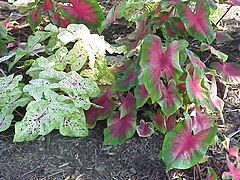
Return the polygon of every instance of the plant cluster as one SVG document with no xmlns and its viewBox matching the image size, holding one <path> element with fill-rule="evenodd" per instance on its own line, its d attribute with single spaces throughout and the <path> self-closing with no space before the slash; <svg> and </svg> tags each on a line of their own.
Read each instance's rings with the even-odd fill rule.
<svg viewBox="0 0 240 180">
<path fill-rule="evenodd" d="M 98 120 L 107 120 L 107 126 L 104 130 L 104 143 L 110 145 L 120 144 L 133 136 L 136 132 L 141 137 L 149 137 L 157 130 L 165 135 L 162 148 L 158 156 L 166 165 L 166 170 L 176 169 L 187 169 L 201 162 L 209 147 L 215 143 L 215 138 L 217 134 L 216 121 L 220 116 L 224 123 L 223 114 L 224 101 L 218 96 L 217 85 L 222 84 L 227 85 L 240 83 L 240 66 L 230 62 L 225 62 L 229 56 L 219 51 L 211 44 L 215 42 L 221 45 L 226 41 L 232 40 L 229 36 L 215 30 L 210 18 L 210 12 L 214 12 L 217 7 L 214 1 L 210 0 L 189 1 L 173 0 L 126 1 L 111 10 L 103 22 L 102 13 L 96 1 L 88 0 L 69 0 L 72 5 L 60 4 L 50 0 L 45 0 L 42 5 L 39 0 L 29 6 L 34 9 L 29 14 L 30 19 L 29 24 L 34 30 L 39 23 L 40 13 L 36 7 L 40 4 L 51 13 L 50 7 L 68 19 L 70 23 L 83 22 L 91 27 L 92 22 L 100 33 L 117 21 L 124 18 L 129 26 L 136 26 L 135 31 L 124 38 L 117 40 L 117 44 L 124 48 L 125 62 L 116 69 L 108 66 L 106 59 L 106 50 L 110 53 L 119 53 L 116 48 L 105 42 L 103 37 L 92 33 L 84 24 L 70 24 L 65 28 L 59 28 L 51 24 L 45 27 L 45 31 L 38 31 L 28 38 L 28 42 L 24 46 L 12 51 L 6 56 L 0 58 L 1 63 L 13 58 L 9 71 L 20 60 L 24 60 L 22 67 L 28 69 L 25 73 L 32 78 L 25 86 L 19 83 L 23 77 L 10 75 L 0 78 L 0 83 L 5 88 L 0 88 L 0 96 L 8 99 L 0 101 L 0 131 L 6 130 L 10 125 L 13 118 L 12 113 L 16 107 L 27 105 L 26 113 L 21 121 L 15 124 L 14 142 L 30 141 L 41 135 L 46 135 L 54 129 L 58 129 L 62 135 L 77 137 L 87 136 L 89 128 L 94 128 Z M 203 51 L 208 51 L 219 59 L 219 62 L 213 62 L 208 68 L 199 56 Z M 239 168 L 229 162 L 228 166 L 231 171 L 223 174 L 235 176 Z M 213 169 L 209 168 L 209 177 L 216 177 Z M 228 1 L 233 5 L 239 5 L 239 1 Z M 190 43 L 199 44 L 197 48 Z M 7 112 L 3 107 L 10 107 Z M 238 157 L 238 152 L 231 156 Z"/>
</svg>

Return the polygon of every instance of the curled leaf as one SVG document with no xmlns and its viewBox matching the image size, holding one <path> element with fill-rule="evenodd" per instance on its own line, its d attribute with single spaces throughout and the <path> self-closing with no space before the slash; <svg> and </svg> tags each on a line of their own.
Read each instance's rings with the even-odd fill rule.
<svg viewBox="0 0 240 180">
<path fill-rule="evenodd" d="M 141 137 L 150 137 L 154 132 L 154 127 L 152 123 L 150 122 L 146 122 L 142 119 L 141 118 L 140 123 L 137 127 L 137 132 L 140 138 Z"/>
</svg>

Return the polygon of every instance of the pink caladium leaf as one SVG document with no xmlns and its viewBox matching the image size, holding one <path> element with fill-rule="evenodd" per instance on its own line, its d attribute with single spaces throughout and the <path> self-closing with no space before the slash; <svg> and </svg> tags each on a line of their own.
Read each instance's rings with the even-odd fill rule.
<svg viewBox="0 0 240 180">
<path fill-rule="evenodd" d="M 50 13 L 50 19 L 52 22 L 52 23 L 61 27 L 65 28 L 70 24 L 68 20 L 59 14 L 54 12 L 55 13 Z"/>
<path fill-rule="evenodd" d="M 172 78 L 175 73 L 175 72 L 179 71 L 181 74 L 182 70 L 179 63 L 179 52 L 187 47 L 188 43 L 185 41 L 173 41 L 173 42 L 169 44 L 168 48 L 166 50 L 162 47 L 162 43 L 160 38 L 158 36 L 152 35 L 147 35 L 143 43 L 141 48 L 140 61 L 140 65 L 142 69 L 142 81 L 151 97 L 153 103 L 157 102 L 161 97 L 162 96 L 160 88 L 161 88 L 161 84 L 160 79 L 162 77 Z"/>
<path fill-rule="evenodd" d="M 49 11 L 53 9 L 53 7 L 52 0 L 44 0 L 43 5 L 42 3 L 42 7 L 43 11 Z"/>
<path fill-rule="evenodd" d="M 223 172 L 222 176 L 222 180 L 223 179 L 229 180 L 227 179 L 239 180 L 240 174 L 240 165 L 238 162 L 235 166 L 229 159 L 228 157 L 227 160 L 227 164 L 229 171 L 227 172 Z"/>
<path fill-rule="evenodd" d="M 192 129 L 195 134 L 202 131 L 203 130 L 210 128 L 213 124 L 213 121 L 210 115 L 209 115 L 204 112 L 202 112 L 200 108 L 196 108 L 191 112 L 190 117 L 191 115 L 192 125 Z"/>
<path fill-rule="evenodd" d="M 92 102 L 101 107 L 97 107 L 92 105 L 86 112 L 87 124 L 89 128 L 94 128 L 97 121 L 99 120 L 103 120 L 109 118 L 109 117 L 113 112 L 116 108 L 116 104 L 114 102 L 111 98 L 112 94 L 113 95 L 111 91 L 106 91 L 103 95 L 92 101 Z"/>
<path fill-rule="evenodd" d="M 215 33 L 210 23 L 209 18 L 209 14 L 210 10 L 208 1 L 204 0 L 199 0 L 196 5 L 196 7 L 195 12 L 192 12 L 190 8 L 191 7 L 189 7 L 183 3 L 179 3 L 179 5 L 177 7 L 177 11 L 181 19 L 190 35 L 202 42 L 205 42 L 212 43 L 215 38 Z"/>
<path fill-rule="evenodd" d="M 206 65 L 200 60 L 198 56 L 191 51 L 190 50 L 186 50 L 187 56 L 188 54 L 189 59 L 194 67 L 198 67 L 202 69 L 206 69 Z"/>
<path fill-rule="evenodd" d="M 179 92 L 176 86 L 176 84 L 174 80 L 170 80 L 168 84 L 168 85 L 165 86 L 162 82 L 161 85 L 161 90 L 162 96 L 158 102 L 161 107 L 162 112 L 168 117 L 176 112 L 183 104 L 183 100 L 182 96 Z"/>
<path fill-rule="evenodd" d="M 142 118 L 140 121 L 140 124 L 136 127 L 137 133 L 139 136 L 140 137 L 150 137 L 154 132 L 154 125 L 150 122 L 145 122 Z"/>
<path fill-rule="evenodd" d="M 113 91 L 120 92 L 124 92 L 128 91 L 137 84 L 138 80 L 139 69 L 140 69 L 137 63 L 135 62 L 130 62 L 129 67 L 125 68 L 123 68 L 123 70 L 118 72 L 117 76 L 116 74 L 116 79 L 113 86 Z"/>
<path fill-rule="evenodd" d="M 202 86 L 202 82 L 204 81 L 204 77 L 205 77 L 203 73 L 199 68 L 195 68 L 194 72 L 192 76 L 188 73 L 186 80 L 186 87 L 188 96 L 191 102 L 193 102 L 197 104 L 199 104 L 205 107 L 210 104 L 207 102 L 209 101 L 208 97 L 209 97 L 208 91 L 203 87 Z"/>
<path fill-rule="evenodd" d="M 225 63 L 216 62 L 211 64 L 212 67 L 217 70 L 218 73 L 222 76 L 221 80 L 223 83 L 230 84 L 239 84 L 240 82 L 240 65 L 232 63 L 228 63 L 224 62 Z"/>
<path fill-rule="evenodd" d="M 140 108 L 141 107 L 146 103 L 149 98 L 148 92 L 147 91 L 144 85 L 139 85 L 137 86 L 136 86 L 134 90 L 134 94 L 136 101 L 136 108 Z"/>
<path fill-rule="evenodd" d="M 71 4 L 72 5 L 66 6 L 64 6 L 60 9 L 64 10 L 61 12 L 66 16 L 68 20 L 74 23 L 84 23 L 90 26 L 91 27 L 96 27 L 100 26 L 103 20 L 103 14 L 101 9 L 97 1 L 93 0 L 69 0 Z"/>
<path fill-rule="evenodd" d="M 218 180 L 217 174 L 216 173 L 213 168 L 209 167 L 208 168 L 207 180 Z"/>
<path fill-rule="evenodd" d="M 28 22 L 30 26 L 30 27 L 34 32 L 35 30 L 35 28 L 41 23 L 42 17 L 42 13 L 41 9 L 34 8 L 36 9 L 32 9 L 30 12 L 28 16 Z"/>
<path fill-rule="evenodd" d="M 162 158 L 167 167 L 167 171 L 174 168 L 181 169 L 187 169 L 198 163 L 199 160 L 201 160 L 206 152 L 217 132 L 217 129 L 213 127 L 203 130 L 195 134 L 192 134 L 192 129 L 191 122 L 189 119 L 189 115 L 186 115 L 185 120 L 180 121 L 174 128 L 173 130 L 167 133 L 164 139 L 162 150 L 159 155 L 159 158 Z"/>
<path fill-rule="evenodd" d="M 172 11 L 168 12 L 163 12 L 159 13 L 158 18 L 157 16 L 155 20 L 154 20 L 158 26 L 160 26 L 165 22 L 168 20 L 172 13 Z"/>
<path fill-rule="evenodd" d="M 120 144 L 124 142 L 126 140 L 130 138 L 134 135 L 136 128 L 136 114 L 132 113 L 129 114 L 121 118 L 119 112 L 116 112 L 113 116 L 108 119 L 108 127 L 104 129 L 104 144 L 113 145 Z"/>
<path fill-rule="evenodd" d="M 134 97 L 132 93 L 130 91 L 126 96 L 127 97 L 122 96 L 120 99 L 121 106 L 120 107 L 120 116 L 123 117 L 130 113 L 134 112 L 136 109 L 136 102 Z"/>
<path fill-rule="evenodd" d="M 222 43 L 227 42 L 233 40 L 230 35 L 225 32 L 216 32 L 216 40 L 218 43 Z"/>
<path fill-rule="evenodd" d="M 224 105 L 224 101 L 219 97 L 217 95 L 217 85 L 216 80 L 213 76 L 211 81 L 210 96 L 210 102 L 214 109 L 216 109 L 221 113 L 222 113 Z"/>
<path fill-rule="evenodd" d="M 163 115 L 159 112 L 158 113 L 154 113 L 150 115 L 151 120 L 153 121 L 154 125 L 157 129 L 158 130 L 162 133 L 166 133 L 166 129 L 165 116 Z"/>
</svg>

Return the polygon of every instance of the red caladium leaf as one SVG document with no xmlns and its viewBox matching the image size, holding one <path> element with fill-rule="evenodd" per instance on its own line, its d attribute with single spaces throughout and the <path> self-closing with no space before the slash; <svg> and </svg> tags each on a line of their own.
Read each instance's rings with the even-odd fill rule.
<svg viewBox="0 0 240 180">
<path fill-rule="evenodd" d="M 101 107 L 97 107 L 92 105 L 89 110 L 86 111 L 86 115 L 88 127 L 90 128 L 94 128 L 97 121 L 98 120 L 103 120 L 108 118 L 116 108 L 116 104 L 114 102 L 111 98 L 112 94 L 112 92 L 108 91 L 106 91 L 103 95 L 94 100 L 93 99 L 93 103 Z"/>
<path fill-rule="evenodd" d="M 154 125 L 161 133 L 165 133 L 166 131 L 165 119 L 164 115 L 163 115 L 158 112 L 159 113 L 154 113 L 150 115 L 151 120 L 153 121 Z"/>
<path fill-rule="evenodd" d="M 219 97 L 217 95 L 217 85 L 216 80 L 213 76 L 211 82 L 210 95 L 210 99 L 211 105 L 212 105 L 214 109 L 216 109 L 221 113 L 222 113 L 224 105 L 224 101 Z"/>
<path fill-rule="evenodd" d="M 213 68 L 217 70 L 217 71 L 222 77 L 221 81 L 225 82 L 223 83 L 232 84 L 239 84 L 240 82 L 240 65 L 232 63 L 228 63 L 224 62 L 225 63 L 216 62 L 211 65 Z"/>
<path fill-rule="evenodd" d="M 201 84 L 204 79 L 204 75 L 202 71 L 200 69 L 196 68 L 194 71 L 193 76 L 192 76 L 188 73 L 186 80 L 186 85 L 187 93 L 191 102 L 193 102 L 197 104 L 202 104 L 200 105 L 204 106 L 208 105 L 208 97 L 209 97 L 208 93 L 205 88 L 203 88 Z"/>
<path fill-rule="evenodd" d="M 192 36 L 199 40 L 199 41 L 204 42 L 212 43 L 215 38 L 215 33 L 209 21 L 209 11 L 210 13 L 209 5 L 208 1 L 204 0 L 199 0 L 197 3 L 195 11 L 195 13 L 191 11 L 190 7 L 189 7 L 183 3 L 179 3 L 179 5 L 177 7 L 177 11 L 187 30 L 190 34 Z"/>
<path fill-rule="evenodd" d="M 37 9 L 32 9 L 29 14 L 28 17 L 28 22 L 32 30 L 35 31 L 35 28 L 41 23 L 42 17 L 42 11 L 36 8 Z"/>
<path fill-rule="evenodd" d="M 158 17 L 153 21 L 155 21 L 157 25 L 161 26 L 162 24 L 168 20 L 172 13 L 172 11 L 168 12 L 163 12 L 159 13 Z"/>
<path fill-rule="evenodd" d="M 161 97 L 161 92 L 160 90 L 161 86 L 160 77 L 164 77 L 171 78 L 173 77 L 175 71 L 183 72 L 182 71 L 182 70 L 179 63 L 179 52 L 185 48 L 187 47 L 188 43 L 185 41 L 174 41 L 170 44 L 166 50 L 162 47 L 162 43 L 160 38 L 158 36 L 152 35 L 147 35 L 143 43 L 141 48 L 140 61 L 140 65 L 142 69 L 142 81 L 151 97 L 153 103 L 157 102 Z"/>
<path fill-rule="evenodd" d="M 115 84 L 114 82 L 113 90 L 117 92 L 124 92 L 129 91 L 132 87 L 136 85 L 138 81 L 138 75 L 139 67 L 137 63 L 132 61 L 127 69 L 123 68 L 123 70 L 119 72 L 118 73 L 116 77 Z"/>
<path fill-rule="evenodd" d="M 211 143 L 212 140 L 215 136 L 217 132 L 217 129 L 212 127 L 201 131 L 196 134 L 192 134 L 192 127 L 189 119 L 189 115 L 187 115 L 187 117 L 176 126 L 175 126 L 173 130 L 167 133 L 164 139 L 162 150 L 159 155 L 159 159 L 161 156 L 163 160 L 167 167 L 167 171 L 174 168 L 182 169 L 186 169 L 189 168 L 198 163 L 198 161 L 202 159 L 208 148 Z"/>
<path fill-rule="evenodd" d="M 204 63 L 199 59 L 200 58 L 196 56 L 198 55 L 195 55 L 192 51 L 188 50 L 186 50 L 186 52 L 191 62 L 194 67 L 198 67 L 202 69 L 206 69 L 206 67 Z"/>
<path fill-rule="evenodd" d="M 71 4 L 71 6 L 64 6 L 62 7 L 63 11 L 63 13 L 70 21 L 75 20 L 74 23 L 86 23 L 86 24 L 91 26 L 92 27 L 97 27 L 102 24 L 103 18 L 103 14 L 101 9 L 96 0 L 69 0 Z"/>
<path fill-rule="evenodd" d="M 130 113 L 134 112 L 135 109 L 136 111 L 136 102 L 134 97 L 132 93 L 130 92 L 125 96 L 127 97 L 122 96 L 120 99 L 121 104 L 120 111 L 120 116 L 123 117 Z"/>
<path fill-rule="evenodd" d="M 154 132 L 154 127 L 152 123 L 150 122 L 145 122 L 142 118 L 140 121 L 140 125 L 139 125 L 135 128 L 137 128 L 137 133 L 139 136 L 140 137 L 150 137 Z"/>
<path fill-rule="evenodd" d="M 190 115 L 191 116 L 192 124 L 192 129 L 195 134 L 203 130 L 207 129 L 211 127 L 213 123 L 213 121 L 209 115 L 203 112 L 202 112 L 200 108 L 195 108 Z"/>
<path fill-rule="evenodd" d="M 67 19 L 66 19 L 57 13 L 53 12 L 55 13 L 51 13 L 50 15 L 50 19 L 52 22 L 54 24 L 61 27 L 65 28 L 70 24 Z"/>
<path fill-rule="evenodd" d="M 119 112 L 116 112 L 112 118 L 111 116 L 108 120 L 108 127 L 104 129 L 104 144 L 112 145 L 124 143 L 123 142 L 126 140 L 130 138 L 134 135 L 136 128 L 136 114 L 134 113 L 130 113 L 127 115 L 121 118 Z"/>
<path fill-rule="evenodd" d="M 169 116 L 166 121 L 166 123 L 167 131 L 171 131 L 174 127 L 176 122 L 176 116 L 174 115 L 170 116 Z"/>
<path fill-rule="evenodd" d="M 53 7 L 52 0 L 45 0 L 42 5 L 43 12 L 44 11 L 49 11 L 53 9 Z"/>
<path fill-rule="evenodd" d="M 216 172 L 212 169 L 214 168 L 208 167 L 208 169 L 207 180 L 218 180 L 218 179 Z"/>
<path fill-rule="evenodd" d="M 176 84 L 174 80 L 170 80 L 167 86 L 165 86 L 162 82 L 161 84 L 161 88 L 162 96 L 158 102 L 161 107 L 162 112 L 168 117 L 176 112 L 183 104 L 183 100 L 182 96 L 179 92 L 176 86 Z"/>
<path fill-rule="evenodd" d="M 236 166 L 232 163 L 231 162 L 228 157 L 227 159 L 227 165 L 229 170 L 228 172 L 224 172 L 222 175 L 222 179 L 229 180 L 227 179 L 239 180 L 240 178 L 240 166 L 239 162 Z"/>
<path fill-rule="evenodd" d="M 136 108 L 139 108 L 143 106 L 147 101 L 149 97 L 148 93 L 144 85 L 140 85 L 136 86 L 134 90 L 134 94 L 136 101 Z"/>
</svg>

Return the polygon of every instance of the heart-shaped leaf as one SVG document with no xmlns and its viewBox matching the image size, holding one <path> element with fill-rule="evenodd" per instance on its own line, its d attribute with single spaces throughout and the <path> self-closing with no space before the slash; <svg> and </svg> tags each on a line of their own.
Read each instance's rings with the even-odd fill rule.
<svg viewBox="0 0 240 180">
<path fill-rule="evenodd" d="M 191 101 L 204 106 L 208 105 L 208 99 L 209 95 L 207 90 L 206 89 L 202 87 L 202 81 L 204 81 L 204 75 L 202 71 L 197 68 L 196 68 L 192 76 L 188 73 L 186 80 L 186 87 L 188 96 Z"/>
<path fill-rule="evenodd" d="M 43 11 L 49 11 L 53 9 L 53 7 L 52 0 L 44 0 L 43 5 L 42 3 L 42 7 Z"/>
<path fill-rule="evenodd" d="M 96 0 L 69 0 L 71 4 L 72 5 L 60 7 L 63 9 L 63 13 L 70 21 L 74 20 L 74 23 L 85 23 L 90 26 L 92 27 L 96 27 L 100 26 L 103 20 L 103 14 L 101 9 Z"/>
<path fill-rule="evenodd" d="M 120 112 L 116 112 L 113 116 L 108 119 L 108 127 L 104 129 L 104 144 L 113 145 L 120 144 L 124 142 L 126 140 L 130 138 L 134 135 L 136 128 L 136 114 L 132 113 L 129 114 L 121 118 L 120 116 Z"/>
<path fill-rule="evenodd" d="M 158 101 L 161 97 L 161 93 L 160 88 L 161 88 L 160 77 L 165 77 L 172 78 L 174 74 L 175 71 L 183 72 L 179 64 L 179 52 L 188 46 L 187 41 L 174 41 L 170 44 L 166 50 L 162 47 L 162 43 L 160 38 L 157 36 L 151 35 L 147 35 L 147 36 L 144 41 L 141 48 L 140 61 L 140 65 L 142 69 L 142 81 L 146 88 L 153 102 L 153 103 Z"/>
<path fill-rule="evenodd" d="M 213 123 L 213 121 L 210 116 L 211 115 L 205 114 L 207 113 L 202 112 L 200 108 L 195 108 L 190 115 L 191 116 L 192 124 L 192 129 L 195 134 L 203 130 L 207 129 L 211 127 Z"/>
<path fill-rule="evenodd" d="M 93 103 L 101 107 L 96 107 L 92 105 L 89 110 L 86 111 L 87 123 L 89 128 L 93 128 L 98 120 L 103 120 L 108 118 L 112 113 L 115 110 L 116 106 L 116 105 L 111 98 L 112 94 L 112 92 L 108 91 L 106 91 L 103 95 L 94 100 L 93 99 Z"/>
<path fill-rule="evenodd" d="M 186 5 L 183 3 L 179 3 L 177 7 L 177 11 L 183 23 L 184 23 L 187 30 L 190 34 L 192 36 L 199 40 L 199 41 L 204 42 L 212 43 L 215 38 L 215 33 L 209 21 L 209 14 L 210 10 L 208 1 L 203 0 L 199 0 L 196 5 L 195 13 L 193 12 L 192 12 L 191 8 Z"/>
<path fill-rule="evenodd" d="M 236 167 L 228 158 L 228 160 L 227 164 L 229 171 L 227 172 L 223 172 L 222 177 L 223 180 L 233 179 L 234 180 L 238 180 L 240 176 L 240 166 L 238 163 Z"/>
<path fill-rule="evenodd" d="M 130 92 L 125 96 L 127 97 L 121 96 L 120 100 L 121 104 L 120 109 L 120 116 L 123 117 L 127 115 L 128 114 L 132 114 L 130 113 L 135 112 L 136 108 L 136 102 L 134 97 L 132 93 Z"/>
<path fill-rule="evenodd" d="M 150 115 L 151 120 L 153 121 L 154 125 L 161 133 L 165 133 L 166 132 L 165 117 L 159 113 L 154 113 Z"/>
<path fill-rule="evenodd" d="M 150 137 L 154 132 L 154 127 L 152 123 L 150 122 L 146 122 L 142 119 L 141 118 L 140 123 L 136 128 L 137 128 L 137 132 L 140 138 L 141 137 Z"/>
<path fill-rule="evenodd" d="M 34 8 L 36 9 L 32 9 L 30 12 L 28 16 L 28 22 L 32 30 L 35 31 L 35 28 L 41 23 L 42 19 L 42 13 L 41 9 Z"/>
<path fill-rule="evenodd" d="M 179 92 L 176 86 L 176 84 L 174 80 L 170 80 L 167 86 L 165 86 L 162 82 L 161 85 L 161 90 L 162 96 L 158 102 L 161 107 L 162 112 L 168 117 L 176 112 L 183 104 L 183 100 L 182 96 Z"/>
<path fill-rule="evenodd" d="M 149 97 L 148 93 L 144 85 L 140 85 L 136 86 L 134 90 L 134 94 L 136 101 L 136 108 L 139 108 L 143 106 L 147 101 Z"/>
<path fill-rule="evenodd" d="M 211 65 L 213 68 L 217 70 L 217 71 L 222 77 L 221 81 L 225 82 L 223 83 L 232 84 L 239 84 L 240 82 L 240 65 L 232 63 L 228 63 L 224 62 L 225 63 L 216 62 Z"/>
<path fill-rule="evenodd" d="M 217 129 L 212 127 L 201 131 L 196 134 L 192 134 L 192 127 L 190 122 L 189 117 L 187 117 L 183 120 L 171 131 L 167 133 L 164 139 L 162 150 L 160 154 L 159 155 L 163 160 L 167 167 L 167 171 L 174 168 L 182 169 L 186 169 L 189 168 L 198 163 L 199 160 L 202 159 L 208 148 L 211 143 L 212 140 L 215 136 L 217 132 Z"/>
<path fill-rule="evenodd" d="M 202 69 L 206 69 L 206 67 L 204 63 L 198 58 L 200 57 L 196 57 L 198 56 L 191 51 L 190 50 L 186 50 L 186 52 L 191 62 L 194 67 L 198 67 Z"/>
</svg>

